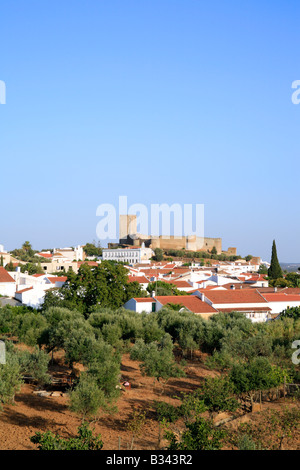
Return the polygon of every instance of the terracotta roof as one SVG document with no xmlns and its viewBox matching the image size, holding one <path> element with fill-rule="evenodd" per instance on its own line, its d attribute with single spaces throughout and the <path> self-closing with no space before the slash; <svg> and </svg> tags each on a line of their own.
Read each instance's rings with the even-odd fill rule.
<svg viewBox="0 0 300 470">
<path fill-rule="evenodd" d="M 167 269 L 161 268 L 163 269 L 144 269 L 146 270 L 141 269 L 140 272 L 142 272 L 148 276 L 157 276 L 169 273 L 170 271 L 171 270 Z"/>
<path fill-rule="evenodd" d="M 143 303 L 150 302 L 155 302 L 155 299 L 151 298 L 153 297 L 149 297 L 147 298 L 143 297 L 141 298 L 134 298 L 135 301 L 140 303 L 145 302 Z"/>
<path fill-rule="evenodd" d="M 221 286 L 229 290 L 249 289 L 254 289 L 249 283 L 244 283 L 233 282 L 225 284 L 224 284 Z M 255 288 L 261 292 L 260 289 L 255 286 Z M 232 284 L 234 287 L 234 289 L 231 288 Z"/>
<path fill-rule="evenodd" d="M 277 288 L 276 292 L 274 289 L 276 288 L 272 287 L 256 287 L 254 288 L 262 294 L 265 293 L 271 293 L 278 292 L 284 290 L 281 288 Z"/>
<path fill-rule="evenodd" d="M 293 294 L 300 294 L 300 288 L 283 288 L 280 292 L 288 294 L 288 295 Z"/>
<path fill-rule="evenodd" d="M 293 302 L 298 301 L 300 306 L 300 295 L 293 295 L 280 292 L 278 293 L 264 293 L 263 296 L 268 302 L 288 302 L 292 301 Z"/>
<path fill-rule="evenodd" d="M 52 277 L 48 277 L 47 275 L 47 279 L 52 283 L 55 284 L 57 282 L 65 282 L 67 281 L 67 277 L 66 276 Z"/>
<path fill-rule="evenodd" d="M 41 253 L 43 252 L 37 254 L 45 258 L 52 258 L 52 254 L 48 253 Z"/>
<path fill-rule="evenodd" d="M 5 267 L 0 267 L 0 282 L 3 283 L 8 283 L 15 282 L 15 281 L 10 275 L 4 268 Z"/>
<path fill-rule="evenodd" d="M 187 281 L 183 280 L 175 279 L 177 280 L 165 280 L 164 282 L 168 283 L 169 284 L 173 284 L 178 288 L 191 288 L 192 290 L 192 287 Z"/>
<path fill-rule="evenodd" d="M 20 294 L 33 289 L 32 285 L 31 287 L 26 288 L 22 290 L 16 291 L 16 294 Z"/>
<path fill-rule="evenodd" d="M 201 292 L 205 294 L 208 299 L 215 304 L 252 303 L 265 303 L 266 301 L 262 295 L 258 291 L 254 289 L 250 289 L 218 290 L 210 290 L 206 292 L 206 290 L 202 288 Z"/>
<path fill-rule="evenodd" d="M 133 282 L 144 283 L 142 284 L 147 283 L 147 285 L 150 281 L 144 276 L 128 276 L 128 282 Z"/>
<path fill-rule="evenodd" d="M 162 305 L 166 305 L 170 303 L 175 304 L 181 304 L 189 310 L 195 313 L 218 313 L 217 310 L 205 302 L 201 301 L 201 299 L 196 296 L 183 295 L 181 296 L 157 296 L 156 298 Z"/>
</svg>

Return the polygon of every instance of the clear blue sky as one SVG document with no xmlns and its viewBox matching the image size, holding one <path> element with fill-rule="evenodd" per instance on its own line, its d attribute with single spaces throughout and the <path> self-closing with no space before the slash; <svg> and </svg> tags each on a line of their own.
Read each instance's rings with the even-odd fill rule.
<svg viewBox="0 0 300 470">
<path fill-rule="evenodd" d="M 42 0 L 1 0 L 0 77 L 7 85 L 7 104 L 0 106 L 1 242 L 9 250 L 30 239 L 35 249 L 68 246 L 96 239 L 96 207 L 102 203 L 117 204 L 119 195 L 128 195 L 128 203 L 180 203 L 205 204 L 205 236 L 223 237 L 223 247 L 236 246 L 241 255 L 254 254 L 270 260 L 272 241 L 275 237 L 280 261 L 300 262 L 299 167 L 300 105 L 291 104 L 292 82 L 300 79 L 300 62 L 299 1 L 167 0 Z"/>
</svg>

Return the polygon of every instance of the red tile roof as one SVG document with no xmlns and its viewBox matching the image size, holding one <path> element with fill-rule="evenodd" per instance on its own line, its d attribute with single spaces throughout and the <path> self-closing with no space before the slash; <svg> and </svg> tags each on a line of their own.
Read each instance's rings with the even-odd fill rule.
<svg viewBox="0 0 300 470">
<path fill-rule="evenodd" d="M 166 305 L 170 303 L 175 304 L 181 304 L 189 310 L 195 313 L 218 313 L 217 310 L 205 302 L 201 301 L 201 299 L 196 296 L 183 295 L 181 296 L 157 296 L 156 298 L 162 305 Z"/>
<path fill-rule="evenodd" d="M 177 280 L 165 280 L 166 283 L 175 285 L 178 288 L 191 288 L 192 290 L 192 287 L 187 281 L 183 280 L 175 279 Z"/>
<path fill-rule="evenodd" d="M 214 304 L 230 304 L 237 303 L 235 304 L 244 303 L 254 304 L 257 303 L 265 303 L 266 301 L 264 297 L 255 289 L 251 289 L 217 290 L 212 290 L 206 291 L 206 289 L 202 289 L 201 292 Z"/>
<path fill-rule="evenodd" d="M 67 277 L 66 276 L 52 277 L 48 277 L 47 275 L 47 279 L 52 283 L 55 284 L 57 282 L 65 282 L 67 281 Z"/>
<path fill-rule="evenodd" d="M 300 294 L 300 288 L 282 288 L 284 289 L 280 290 L 281 293 L 285 293 L 289 295 L 292 294 Z"/>
<path fill-rule="evenodd" d="M 4 268 L 5 267 L 0 267 L 0 282 L 3 283 L 8 283 L 15 282 L 15 281 L 10 275 Z"/>
<path fill-rule="evenodd" d="M 128 276 L 128 282 L 136 282 L 145 284 L 151 282 L 144 276 Z"/>
<path fill-rule="evenodd" d="M 266 293 L 262 294 L 265 299 L 269 302 L 288 302 L 292 301 L 293 302 L 298 301 L 300 306 L 300 295 L 298 294 L 293 295 L 280 292 L 281 293 Z"/>
<path fill-rule="evenodd" d="M 48 253 L 39 253 L 37 254 L 45 258 L 52 258 L 52 254 Z"/>
<path fill-rule="evenodd" d="M 142 297 L 140 298 L 134 298 L 135 301 L 140 303 L 141 301 L 141 303 L 144 302 L 144 303 L 149 302 L 156 302 L 154 301 L 156 300 L 151 297 L 146 297 L 148 298 Z"/>
<path fill-rule="evenodd" d="M 16 294 L 20 294 L 33 289 L 32 285 L 31 287 L 26 288 L 22 290 L 16 291 Z"/>
</svg>

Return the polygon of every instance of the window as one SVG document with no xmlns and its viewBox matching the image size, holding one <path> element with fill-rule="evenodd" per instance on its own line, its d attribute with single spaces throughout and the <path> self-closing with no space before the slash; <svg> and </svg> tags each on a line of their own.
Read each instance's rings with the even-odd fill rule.
<svg viewBox="0 0 300 470">
<path fill-rule="evenodd" d="M 152 312 L 155 312 L 156 310 L 156 303 L 154 303 L 156 302 L 152 303 Z"/>
</svg>

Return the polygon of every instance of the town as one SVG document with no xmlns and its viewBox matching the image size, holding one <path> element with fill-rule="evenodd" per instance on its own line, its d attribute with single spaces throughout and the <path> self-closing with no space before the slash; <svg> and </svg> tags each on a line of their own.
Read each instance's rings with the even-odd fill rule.
<svg viewBox="0 0 300 470">
<path fill-rule="evenodd" d="M 268 270 L 271 264 L 258 257 L 249 255 L 246 259 L 237 256 L 237 248 L 229 248 L 226 252 L 221 249 L 221 239 L 204 239 L 202 250 L 210 243 L 210 248 L 206 252 L 189 249 L 179 250 L 183 243 L 182 239 L 173 238 L 153 240 L 149 237 L 132 237 L 133 233 L 127 233 L 130 227 L 133 232 L 132 216 L 120 216 L 120 225 L 119 244 L 113 244 L 109 247 L 98 250 L 101 255 L 89 256 L 89 250 L 79 245 L 73 248 L 54 249 L 34 253 L 37 262 L 33 264 L 38 272 L 31 274 L 26 268 L 27 263 L 4 251 L 4 247 L 0 245 L 0 292 L 2 305 L 23 305 L 39 309 L 43 304 L 46 292 L 59 290 L 68 280 L 67 274 L 70 270 L 77 275 L 82 265 L 88 266 L 91 270 L 105 261 L 122 263 L 127 270 L 127 283 L 137 283 L 141 288 L 139 296 L 130 298 L 120 307 L 140 313 L 158 312 L 162 307 L 171 304 L 177 305 L 181 309 L 194 313 L 205 319 L 219 312 L 241 312 L 253 322 L 264 322 L 275 318 L 283 311 L 292 307 L 300 307 L 300 274 L 293 275 L 289 274 L 285 280 L 281 271 L 281 283 L 271 278 L 273 285 L 269 285 Z M 178 256 L 165 256 L 165 252 L 177 255 Z M 154 289 L 149 292 L 149 285 Z M 177 295 L 172 295 L 175 288 Z M 30 245 L 26 248 L 33 251 Z"/>
</svg>

